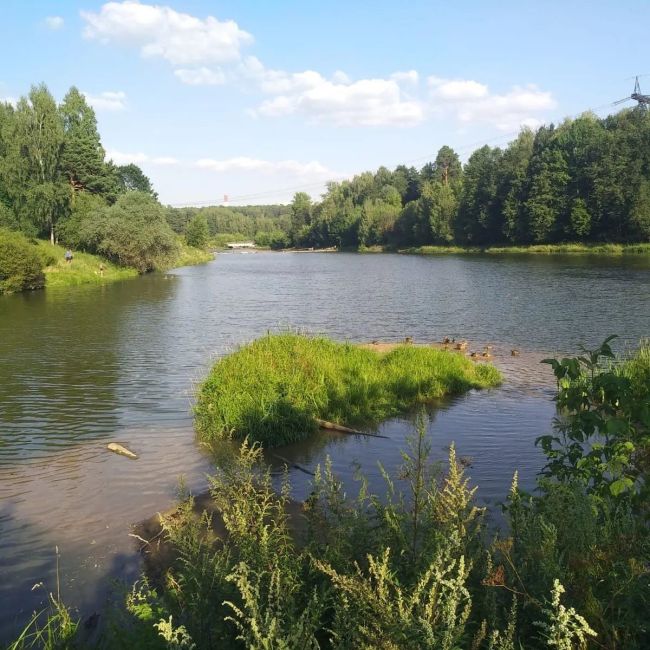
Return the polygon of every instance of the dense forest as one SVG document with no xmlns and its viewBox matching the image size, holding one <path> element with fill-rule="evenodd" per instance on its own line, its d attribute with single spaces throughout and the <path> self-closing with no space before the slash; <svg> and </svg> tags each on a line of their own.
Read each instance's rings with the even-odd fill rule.
<svg viewBox="0 0 650 650">
<path fill-rule="evenodd" d="M 464 166 L 451 148 L 443 146 L 434 161 L 419 169 L 399 165 L 393 172 L 385 168 L 361 174 L 348 181 L 330 184 L 321 202 L 313 205 L 306 194 L 296 194 L 292 206 L 292 236 L 295 243 L 301 245 L 356 247 L 378 245 L 405 247 L 432 244 L 455 244 L 479 246 L 566 242 L 636 242 L 650 240 L 650 113 L 634 108 L 603 119 L 587 114 L 556 126 L 543 126 L 535 132 L 525 128 L 505 149 L 483 146 L 475 151 Z"/>
<path fill-rule="evenodd" d="M 258 245 L 272 248 L 333 246 L 354 249 L 375 246 L 402 248 L 430 245 L 488 246 L 572 242 L 644 242 L 650 240 L 650 112 L 637 109 L 625 110 L 602 119 L 590 114 L 535 130 L 525 129 L 504 148 L 483 146 L 471 154 L 464 166 L 455 150 L 443 145 L 434 160 L 418 169 L 401 165 L 392 171 L 384 167 L 357 175 L 350 180 L 329 183 L 321 201 L 314 203 L 306 192 L 296 193 L 291 204 L 235 207 L 175 208 L 161 206 L 148 178 L 136 164 L 120 166 L 106 160 L 94 112 L 78 89 L 72 87 L 59 105 L 44 85 L 36 86 L 14 106 L 0 102 L 0 227 L 101 255 L 142 271 L 156 267 L 156 262 L 172 255 L 180 234 L 194 247 L 219 246 L 234 238 L 254 239 Z"/>
<path fill-rule="evenodd" d="M 599 119 L 591 113 L 534 131 L 525 128 L 505 149 L 485 145 L 474 152 L 463 166 L 455 150 L 443 145 L 433 162 L 428 162 L 420 170 L 402 165 L 392 171 L 384 167 L 357 175 L 351 180 L 329 183 L 321 201 L 313 204 L 308 194 L 297 192 L 287 214 L 280 207 L 240 208 L 217 208 L 172 210 L 169 217 L 177 231 L 193 214 L 207 215 L 212 233 L 239 233 L 271 247 L 300 246 L 358 248 L 380 245 L 394 248 L 454 244 L 466 246 L 517 245 L 570 242 L 642 242 L 650 240 L 650 113 L 637 108 Z"/>
</svg>

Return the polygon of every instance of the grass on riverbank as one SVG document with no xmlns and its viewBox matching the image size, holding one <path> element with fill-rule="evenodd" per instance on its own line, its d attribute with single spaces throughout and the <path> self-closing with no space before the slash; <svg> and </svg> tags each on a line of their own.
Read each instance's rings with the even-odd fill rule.
<svg viewBox="0 0 650 650">
<path fill-rule="evenodd" d="M 168 268 L 174 268 L 201 264 L 214 260 L 214 253 L 207 250 L 196 248 L 188 245 L 183 239 L 179 239 L 180 248 L 178 254 L 173 260 Z"/>
<path fill-rule="evenodd" d="M 87 284 L 105 284 L 138 276 L 138 270 L 128 267 L 120 266 L 100 256 L 73 250 L 73 259 L 71 263 L 67 263 L 64 258 L 66 248 L 59 245 L 53 245 L 46 241 L 40 240 L 36 243 L 40 253 L 49 263 L 44 270 L 46 278 L 46 288 L 77 286 Z M 211 261 L 214 257 L 214 253 L 189 246 L 185 242 L 180 242 L 178 254 L 164 270 L 174 268 L 199 264 Z M 100 264 L 104 267 L 103 276 L 100 272 Z"/>
<path fill-rule="evenodd" d="M 597 244 L 568 243 L 564 244 L 545 244 L 525 246 L 485 247 L 437 246 L 425 246 L 403 249 L 398 252 L 409 254 L 432 255 L 447 254 L 474 254 L 478 253 L 497 254 L 586 254 L 609 255 L 622 255 L 633 254 L 650 255 L 650 243 L 626 244 Z"/>
<path fill-rule="evenodd" d="M 266 336 L 242 347 L 232 354 L 218 361 L 200 388 L 195 412 L 197 430 L 204 440 L 230 437 L 241 439 L 247 437 L 268 447 L 291 443 L 304 438 L 316 430 L 315 418 L 351 425 L 373 424 L 404 411 L 418 404 L 426 403 L 449 394 L 459 394 L 474 388 L 487 388 L 501 383 L 500 373 L 491 365 L 474 363 L 460 354 L 429 348 L 402 346 L 384 355 L 346 343 L 339 343 L 323 338 L 286 333 Z"/>
<path fill-rule="evenodd" d="M 135 269 L 119 266 L 99 256 L 73 250 L 73 262 L 67 263 L 64 258 L 66 248 L 62 246 L 51 244 L 45 241 L 38 241 L 38 248 L 44 258 L 50 262 L 44 270 L 46 278 L 46 288 L 73 286 L 88 284 L 102 284 L 135 277 L 139 274 Z M 100 265 L 104 266 L 103 276 L 100 273 Z"/>
</svg>

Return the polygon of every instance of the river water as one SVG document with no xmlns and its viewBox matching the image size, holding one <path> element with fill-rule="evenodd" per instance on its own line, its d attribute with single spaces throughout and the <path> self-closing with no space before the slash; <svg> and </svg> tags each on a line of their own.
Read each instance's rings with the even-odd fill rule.
<svg viewBox="0 0 650 650">
<path fill-rule="evenodd" d="M 428 434 L 434 459 L 443 459 L 452 440 L 471 465 L 469 472 L 483 503 L 496 504 L 504 497 L 516 468 L 524 485 L 531 488 L 543 459 L 532 441 L 550 429 L 554 414 L 552 376 L 540 360 L 550 354 L 574 352 L 580 344 L 596 345 L 609 334 L 620 333 L 619 349 L 631 347 L 650 334 L 650 259 L 641 257 L 477 256 L 422 257 L 393 255 L 269 253 L 220 254 L 214 262 L 108 285 L 0 297 L 0 641 L 9 637 L 45 601 L 47 590 L 55 590 L 58 559 L 62 598 L 85 614 L 102 608 L 112 576 L 131 581 L 139 575 L 139 560 L 129 526 L 172 505 L 180 476 L 193 491 L 201 491 L 212 463 L 194 439 L 191 418 L 192 391 L 217 357 L 269 330 L 293 328 L 354 341 L 413 339 L 428 343 L 446 336 L 467 338 L 475 350 L 490 342 L 506 380 L 502 388 L 469 394 L 441 403 L 429 413 Z M 324 433 L 278 453 L 311 470 L 329 454 L 335 470 L 351 488 L 356 467 L 361 466 L 377 490 L 381 481 L 377 461 L 395 473 L 414 423 L 411 416 L 385 422 L 380 429 L 386 440 Z M 136 462 L 105 451 L 108 441 L 118 441 L 140 454 Z M 309 488 L 309 476 L 293 470 L 294 496 L 303 498 Z M 521 356 L 511 357 L 511 348 L 521 349 Z"/>
</svg>

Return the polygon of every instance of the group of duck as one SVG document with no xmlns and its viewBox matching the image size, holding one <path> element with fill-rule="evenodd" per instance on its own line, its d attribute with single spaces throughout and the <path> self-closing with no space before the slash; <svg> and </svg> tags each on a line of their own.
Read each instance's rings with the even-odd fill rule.
<svg viewBox="0 0 650 650">
<path fill-rule="evenodd" d="M 443 349 L 449 349 L 451 345 L 454 349 L 460 351 L 467 351 L 469 346 L 468 342 L 465 340 L 456 341 L 456 338 L 445 337 L 442 341 Z M 493 346 L 491 345 L 486 345 L 481 352 L 473 351 L 469 353 L 470 358 L 477 359 L 475 358 L 491 359 Z M 511 349 L 511 356 L 519 356 L 520 352 L 516 349 Z M 407 337 L 406 342 L 409 342 Z"/>
</svg>

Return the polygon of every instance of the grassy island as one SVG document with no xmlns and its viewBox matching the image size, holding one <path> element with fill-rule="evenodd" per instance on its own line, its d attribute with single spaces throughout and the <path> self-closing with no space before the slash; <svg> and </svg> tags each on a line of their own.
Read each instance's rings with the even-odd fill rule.
<svg viewBox="0 0 650 650">
<path fill-rule="evenodd" d="M 206 440 L 230 437 L 241 439 L 246 437 L 269 447 L 291 443 L 304 438 L 317 430 L 316 418 L 349 425 L 368 425 L 447 395 L 463 393 L 473 388 L 486 388 L 499 384 L 502 378 L 496 368 L 487 364 L 476 364 L 458 353 L 424 347 L 401 346 L 383 355 L 348 343 L 340 343 L 324 338 L 285 333 L 266 336 L 240 348 L 217 362 L 200 388 L 195 412 L 197 429 L 201 437 Z"/>
</svg>

